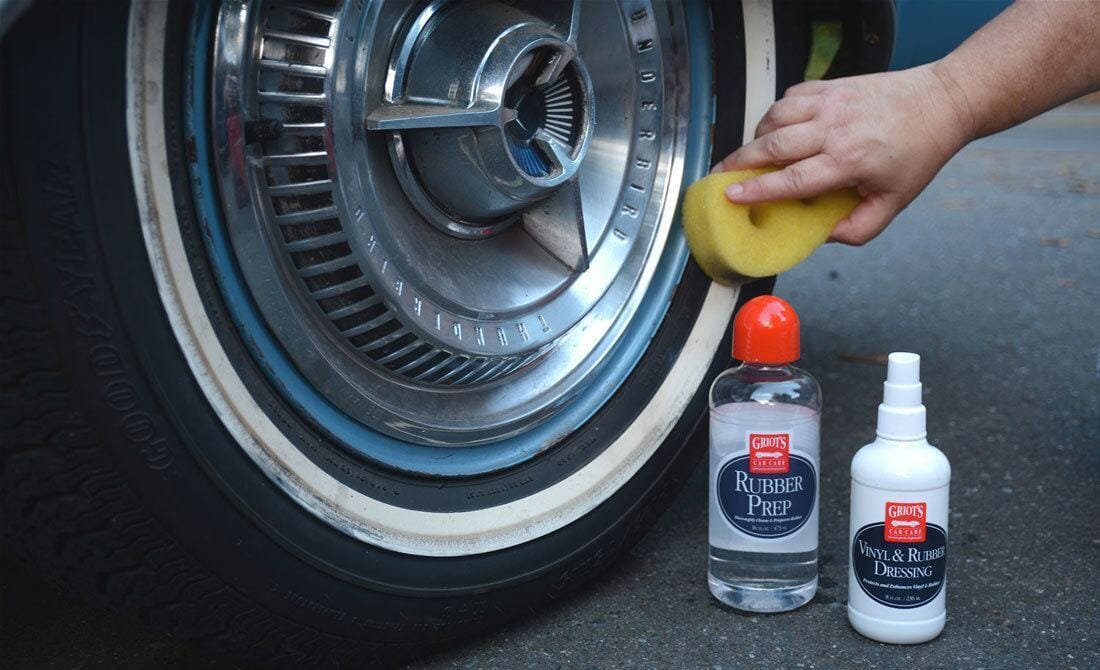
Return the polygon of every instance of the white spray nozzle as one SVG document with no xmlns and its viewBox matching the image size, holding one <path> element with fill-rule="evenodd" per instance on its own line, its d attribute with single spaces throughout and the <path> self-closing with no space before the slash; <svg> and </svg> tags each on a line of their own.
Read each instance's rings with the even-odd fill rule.
<svg viewBox="0 0 1100 670">
<path fill-rule="evenodd" d="M 895 384 L 913 384 L 920 383 L 920 358 L 917 354 L 906 352 L 895 352 L 888 355 L 888 361 L 887 382 Z"/>
<path fill-rule="evenodd" d="M 925 409 L 922 403 L 922 385 L 920 381 L 920 358 L 917 354 L 905 352 L 894 352 L 888 356 L 887 378 L 884 384 L 883 403 L 879 406 L 877 434 L 888 439 L 901 440 L 922 439 L 925 435 Z"/>
<path fill-rule="evenodd" d="M 916 354 L 904 352 L 890 353 L 888 360 L 887 378 L 884 384 L 883 402 L 887 405 L 898 406 L 913 406 L 921 404 L 922 388 L 919 375 L 920 357 Z"/>
</svg>

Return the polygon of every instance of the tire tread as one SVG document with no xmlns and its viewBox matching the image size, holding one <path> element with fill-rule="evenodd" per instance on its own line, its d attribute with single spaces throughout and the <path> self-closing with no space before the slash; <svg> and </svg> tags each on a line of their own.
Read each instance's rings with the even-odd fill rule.
<svg viewBox="0 0 1100 670">
<path fill-rule="evenodd" d="M 343 638 L 309 628 L 279 616 L 245 598 L 197 561 L 147 512 L 111 458 L 109 446 L 100 441 L 67 374 L 45 308 L 31 279 L 33 270 L 23 228 L 16 219 L 0 220 L 0 319 L 0 408 L 0 546 L 6 555 L 57 588 L 79 594 L 114 611 L 134 613 L 141 622 L 160 628 L 177 638 L 204 641 L 229 658 L 275 666 L 304 663 L 335 667 L 372 659 L 381 666 L 394 658 L 374 644 Z"/>
</svg>

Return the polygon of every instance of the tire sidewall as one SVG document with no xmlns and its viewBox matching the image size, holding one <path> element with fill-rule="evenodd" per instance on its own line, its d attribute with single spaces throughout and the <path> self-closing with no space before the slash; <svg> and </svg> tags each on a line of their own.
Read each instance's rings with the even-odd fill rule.
<svg viewBox="0 0 1100 670">
<path fill-rule="evenodd" d="M 50 55 L 16 76 L 16 88 L 44 78 L 51 82 L 46 112 L 12 97 L 11 127 L 32 129 L 13 138 L 18 192 L 38 284 L 47 301 L 55 338 L 64 344 L 64 365 L 86 415 L 92 417 L 107 455 L 160 524 L 234 590 L 305 625 L 350 637 L 395 642 L 459 635 L 553 600 L 615 560 L 653 521 L 703 451 L 688 440 L 705 408 L 705 389 L 698 389 L 685 413 L 656 452 L 626 484 L 591 513 L 556 532 L 506 550 L 456 559 L 418 557 L 382 550 L 338 532 L 288 498 L 236 444 L 195 382 L 160 301 L 140 230 L 126 144 L 124 70 L 127 8 L 119 6 L 89 8 L 69 6 L 51 11 L 49 35 L 37 47 Z M 695 318 L 690 306 L 706 280 L 691 262 L 665 321 L 680 325 Z M 201 231 L 191 208 L 187 182 L 173 183 L 191 258 L 202 258 Z M 669 352 L 650 350 L 626 384 L 652 393 Z M 286 431 L 298 434 L 304 442 L 320 438 L 272 395 L 266 401 Z M 604 411 L 584 428 L 605 442 L 623 430 L 621 417 Z M 211 320 L 231 326 L 213 281 L 203 281 Z M 247 357 L 246 349 L 227 326 L 218 331 L 224 345 Z M 268 388 L 260 370 L 241 366 L 242 375 L 259 390 Z M 187 140 L 179 131 L 168 133 L 179 155 L 187 155 Z M 728 361 L 726 341 L 710 369 L 713 374 Z M 765 284 L 743 292 L 742 299 L 770 288 Z M 583 448 L 597 449 L 600 441 L 589 441 Z"/>
</svg>

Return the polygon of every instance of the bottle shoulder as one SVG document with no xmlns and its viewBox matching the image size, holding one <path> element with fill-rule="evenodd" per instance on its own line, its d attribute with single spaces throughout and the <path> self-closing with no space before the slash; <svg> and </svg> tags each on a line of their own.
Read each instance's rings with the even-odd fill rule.
<svg viewBox="0 0 1100 670">
<path fill-rule="evenodd" d="M 725 371 L 718 376 L 711 385 L 709 396 L 711 408 L 731 403 L 753 402 L 763 404 L 783 404 L 798 405 L 820 412 L 821 406 L 821 390 L 817 381 L 808 372 L 792 366 L 780 366 L 768 367 L 741 365 Z"/>
<path fill-rule="evenodd" d="M 947 485 L 951 477 L 951 467 L 948 459 L 940 450 L 924 440 L 899 442 L 879 438 L 863 447 L 854 455 L 851 465 L 851 478 L 865 485 L 890 490 L 923 490 L 937 488 Z"/>
</svg>

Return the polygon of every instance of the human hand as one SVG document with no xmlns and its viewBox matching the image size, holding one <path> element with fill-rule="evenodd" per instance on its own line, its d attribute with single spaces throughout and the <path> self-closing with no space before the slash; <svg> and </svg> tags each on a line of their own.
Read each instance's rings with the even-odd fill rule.
<svg viewBox="0 0 1100 670">
<path fill-rule="evenodd" d="M 933 64 L 908 70 L 823 81 L 807 81 L 789 88 L 782 99 L 773 104 L 756 129 L 756 139 L 735 151 L 712 169 L 716 172 L 779 164 L 784 169 L 729 186 L 725 195 L 735 203 L 749 204 L 769 200 L 807 198 L 840 188 L 855 187 L 863 202 L 835 227 L 830 240 L 860 246 L 877 236 L 926 186 L 947 161 L 972 138 L 972 120 Z"/>
</svg>

